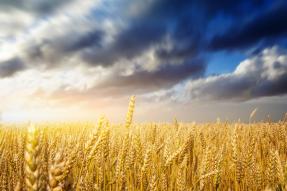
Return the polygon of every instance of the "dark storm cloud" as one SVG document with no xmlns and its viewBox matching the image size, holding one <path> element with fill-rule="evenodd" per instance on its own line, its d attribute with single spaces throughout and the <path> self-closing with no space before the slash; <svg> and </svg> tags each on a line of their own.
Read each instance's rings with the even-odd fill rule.
<svg viewBox="0 0 287 191">
<path fill-rule="evenodd" d="M 83 51 L 87 48 L 101 48 L 103 39 L 105 35 L 104 31 L 96 29 L 92 29 L 86 32 L 87 33 L 82 33 L 75 31 L 74 32 L 72 28 L 68 33 L 64 33 L 56 37 L 52 38 L 47 37 L 35 43 L 27 44 L 24 50 L 26 59 L 28 59 L 34 66 L 41 65 L 45 65 L 47 69 L 49 68 L 53 68 L 57 67 L 62 64 L 62 61 L 67 57 L 75 55 L 79 52 Z M 66 64 L 68 63 L 63 63 Z"/>
<path fill-rule="evenodd" d="M 25 69 L 25 65 L 20 59 L 16 58 L 15 59 L 7 60 L 9 61 L 0 62 L 0 77 L 9 77 L 22 70 Z"/>
<path fill-rule="evenodd" d="M 257 76 L 256 77 L 252 76 L 248 76 L 248 74 L 244 75 L 224 75 L 217 78 L 209 82 L 203 82 L 200 86 L 196 86 L 191 92 L 191 98 L 205 98 L 217 100 L 234 100 L 243 101 L 252 99 L 260 97 L 283 95 L 287 93 L 287 75 L 286 70 L 284 74 L 276 79 L 263 79 Z"/>
<path fill-rule="evenodd" d="M 102 91 L 110 93 L 112 90 L 114 94 L 121 94 L 125 92 L 125 94 L 130 94 L 131 92 L 136 93 L 144 93 L 160 89 L 169 87 L 178 83 L 183 80 L 187 79 L 195 79 L 202 76 L 205 72 L 206 66 L 202 60 L 194 60 L 192 61 L 190 60 L 185 63 L 178 65 L 164 65 L 156 71 L 149 72 L 145 71 L 137 71 L 131 75 L 126 76 L 114 74 L 112 78 L 107 79 L 95 87 L 96 90 Z M 120 90 L 124 90 L 121 92 Z"/>
<path fill-rule="evenodd" d="M 148 48 L 152 45 L 158 43 L 163 37 L 165 30 L 164 26 L 161 24 L 155 25 L 152 23 L 142 21 L 142 22 L 134 24 L 127 29 L 121 32 L 116 37 L 116 41 L 107 47 L 100 48 L 96 47 L 84 51 L 82 55 L 83 59 L 92 65 L 98 65 L 109 66 L 113 64 L 120 59 L 132 59 L 137 56 L 143 53 Z"/>
<path fill-rule="evenodd" d="M 219 0 L 215 4 L 213 0 L 198 0 L 196 1 L 200 7 L 204 9 L 205 13 L 210 17 L 211 17 L 220 12 L 234 17 L 241 16 L 245 14 L 248 14 L 248 11 L 253 11 L 256 9 L 261 8 L 265 5 L 267 1 L 265 0 L 239 0 L 235 1 L 225 0 Z"/>
<path fill-rule="evenodd" d="M 93 65 L 99 65 L 108 66 L 113 64 L 120 59 L 132 59 L 142 54 L 153 45 L 161 44 L 166 37 L 170 37 L 173 44 L 172 50 L 167 50 L 163 47 L 158 49 L 158 57 L 163 60 L 176 58 L 189 59 L 189 57 L 197 52 L 200 37 L 200 19 L 195 19 L 193 11 L 195 8 L 192 1 L 183 0 L 173 1 L 160 0 L 152 3 L 146 10 L 127 21 L 130 24 L 115 37 L 115 41 L 109 46 L 102 49 L 92 49 L 86 50 L 83 54 L 84 60 Z"/>
<path fill-rule="evenodd" d="M 168 49 L 164 47 L 161 48 L 157 50 L 157 55 L 160 59 L 165 60 L 185 58 L 189 58 L 193 56 L 195 56 L 200 52 L 201 46 L 202 37 L 199 29 L 197 25 L 188 18 L 188 16 L 184 16 L 177 21 L 174 27 L 173 31 L 170 35 L 170 39 L 172 43 L 172 48 Z"/>
<path fill-rule="evenodd" d="M 287 35 L 287 26 L 285 21 L 287 18 L 287 3 L 282 3 L 264 13 L 259 15 L 243 24 L 234 23 L 234 26 L 233 26 L 223 34 L 215 37 L 211 42 L 210 47 L 212 50 L 225 49 L 235 49 L 247 48 L 256 43 L 260 41 L 264 41 L 268 40 L 274 43 L 278 38 L 283 37 Z"/>
<path fill-rule="evenodd" d="M 283 95 L 287 93 L 287 67 L 282 66 L 278 67 L 284 71 L 284 74 L 278 78 L 274 80 L 272 80 L 260 81 L 257 85 L 257 86 L 252 93 L 254 96 L 255 97 L 270 96 L 279 95 Z M 274 66 L 274 68 L 276 64 L 281 65 L 281 63 L 277 62 L 279 63 L 275 63 Z"/>
<path fill-rule="evenodd" d="M 69 41 L 62 47 L 62 51 L 65 52 L 73 52 L 87 48 L 92 46 L 101 47 L 101 43 L 104 36 L 104 32 L 99 30 L 95 30 L 90 32 L 78 38 L 74 38 Z"/>
</svg>

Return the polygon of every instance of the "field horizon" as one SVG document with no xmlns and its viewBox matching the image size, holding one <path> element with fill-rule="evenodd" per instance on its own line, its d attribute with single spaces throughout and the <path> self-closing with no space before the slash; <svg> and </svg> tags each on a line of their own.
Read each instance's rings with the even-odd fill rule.
<svg viewBox="0 0 287 191">
<path fill-rule="evenodd" d="M 172 190 L 180 191 L 193 190 L 287 190 L 287 118 L 277 122 L 268 121 L 262 122 L 253 122 L 257 109 L 253 110 L 249 116 L 249 123 L 219 121 L 212 123 L 182 123 L 175 120 L 171 123 L 133 123 L 135 105 L 135 96 L 131 96 L 125 122 L 118 124 L 112 124 L 106 117 L 100 117 L 97 123 L 41 123 L 37 124 L 25 123 L 18 125 L 0 125 L 0 150 L 2 154 L 0 163 L 2 170 L 0 177 L 0 184 L 1 190 L 53 191 L 84 190 L 141 190 L 163 191 Z"/>
</svg>

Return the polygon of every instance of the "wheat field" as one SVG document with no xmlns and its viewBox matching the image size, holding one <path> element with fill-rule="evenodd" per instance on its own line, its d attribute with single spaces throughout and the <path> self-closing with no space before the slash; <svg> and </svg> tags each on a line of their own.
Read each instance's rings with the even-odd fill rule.
<svg viewBox="0 0 287 191">
<path fill-rule="evenodd" d="M 30 124 L 14 125 L 2 124 L 0 130 L 0 140 L 1 164 L 0 184 L 1 190 L 53 191 L 70 190 L 116 190 L 174 190 L 178 191 L 195 190 L 286 190 L 287 182 L 287 124 L 286 120 L 275 122 L 241 123 L 221 122 L 200 124 L 192 123 L 181 123 L 176 120 L 172 123 L 151 123 L 137 124 L 132 121 L 135 105 L 135 97 L 131 97 L 125 122 L 121 124 L 112 124 L 104 117 L 100 117 L 97 124 L 87 123 Z M 251 119 L 255 115 L 255 111 L 250 114 Z"/>
</svg>

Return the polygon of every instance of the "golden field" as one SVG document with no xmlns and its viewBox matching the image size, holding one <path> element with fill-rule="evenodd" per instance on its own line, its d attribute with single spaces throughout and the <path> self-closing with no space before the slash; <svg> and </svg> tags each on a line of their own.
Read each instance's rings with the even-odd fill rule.
<svg viewBox="0 0 287 191">
<path fill-rule="evenodd" d="M 287 185 L 287 120 L 276 122 L 242 123 L 221 122 L 200 124 L 192 123 L 182 123 L 175 121 L 171 123 L 153 123 L 137 124 L 132 122 L 135 100 L 133 96 L 130 102 L 126 121 L 122 124 L 111 124 L 104 116 L 99 119 L 97 124 L 85 123 L 38 124 L 8 125 L 2 124 L 0 130 L 1 171 L 0 178 L 0 190 L 25 190 L 29 191 L 44 190 L 58 191 L 63 190 L 149 190 L 176 190 L 180 191 L 193 190 L 285 190 Z M 250 116 L 251 120 L 255 113 L 253 112 Z"/>
</svg>

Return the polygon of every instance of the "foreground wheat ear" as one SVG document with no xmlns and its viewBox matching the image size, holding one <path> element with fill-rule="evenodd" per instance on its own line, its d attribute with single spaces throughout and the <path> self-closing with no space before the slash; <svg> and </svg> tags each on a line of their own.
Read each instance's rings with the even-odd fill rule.
<svg viewBox="0 0 287 191">
<path fill-rule="evenodd" d="M 128 107 L 128 111 L 126 117 L 126 122 L 125 124 L 126 128 L 129 128 L 131 125 L 133 118 L 134 111 L 135 105 L 135 96 L 131 96 L 130 99 L 129 105 Z"/>
<path fill-rule="evenodd" d="M 38 158 L 39 150 L 39 140 L 38 136 L 39 134 L 37 129 L 32 123 L 28 128 L 26 143 L 24 156 L 25 160 L 25 180 L 26 190 L 31 191 L 36 191 L 38 190 L 39 172 L 38 168 L 39 164 Z"/>
</svg>

